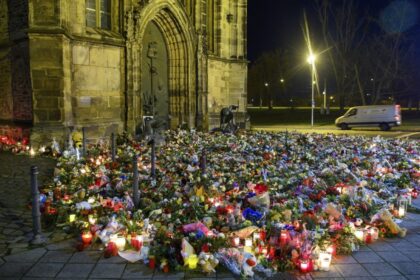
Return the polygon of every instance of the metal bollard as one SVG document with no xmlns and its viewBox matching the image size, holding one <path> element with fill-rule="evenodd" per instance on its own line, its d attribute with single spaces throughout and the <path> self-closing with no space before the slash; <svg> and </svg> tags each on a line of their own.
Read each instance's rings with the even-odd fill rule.
<svg viewBox="0 0 420 280">
<path fill-rule="evenodd" d="M 116 156 L 116 148 L 115 135 L 113 132 L 111 135 L 111 153 L 112 161 L 115 162 Z"/>
<path fill-rule="evenodd" d="M 82 147 L 83 151 L 82 153 L 83 157 L 86 157 L 86 138 L 85 127 L 82 127 Z"/>
<path fill-rule="evenodd" d="M 32 166 L 31 169 L 31 180 L 32 202 L 32 208 L 33 230 L 33 237 L 31 241 L 31 244 L 42 244 L 46 243 L 46 239 L 42 236 L 41 219 L 41 214 L 39 208 L 40 208 L 39 199 L 39 192 L 38 188 L 37 175 L 39 174 L 38 169 L 36 166 Z"/>
<path fill-rule="evenodd" d="M 204 176 L 206 173 L 206 152 L 203 148 L 200 161 L 200 166 L 201 172 Z"/>
<path fill-rule="evenodd" d="M 137 155 L 134 155 L 133 160 L 133 202 L 135 207 L 137 208 L 139 204 L 140 197 L 139 190 L 139 179 L 138 164 L 137 166 L 138 159 Z"/>
<path fill-rule="evenodd" d="M 156 172 L 156 162 L 155 164 L 156 158 L 156 151 L 155 139 L 153 139 L 150 141 L 151 145 L 151 177 L 154 178 L 155 178 Z"/>
</svg>

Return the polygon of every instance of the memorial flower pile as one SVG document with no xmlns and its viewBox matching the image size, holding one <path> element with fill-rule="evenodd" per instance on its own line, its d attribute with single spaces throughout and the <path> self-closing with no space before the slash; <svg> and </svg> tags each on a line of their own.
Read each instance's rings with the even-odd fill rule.
<svg viewBox="0 0 420 280">
<path fill-rule="evenodd" d="M 89 146 L 86 156 L 81 156 L 71 147 L 58 158 L 54 181 L 41 189 L 41 207 L 45 220 L 77 235 L 80 241 L 79 249 L 89 246 L 103 247 L 106 257 L 119 255 L 132 262 L 141 261 L 153 268 L 166 272 L 183 268 L 200 270 L 204 273 L 212 273 L 219 264 L 227 267 L 233 274 L 252 277 L 256 272 L 269 276 L 276 271 L 295 269 L 305 272 L 316 270 L 328 270 L 333 254 L 349 254 L 363 244 L 374 242 L 381 237 L 405 236 L 406 231 L 395 222 L 404 217 L 412 199 L 416 199 L 420 186 L 420 169 L 419 142 L 409 140 L 289 133 L 244 132 L 236 135 L 203 133 L 183 131 L 171 131 L 165 133 L 165 140 L 157 145 L 155 164 L 151 156 L 152 145 L 146 141 L 136 142 L 129 139 L 118 139 L 116 161 L 111 160 L 109 148 L 102 144 Z"/>
</svg>

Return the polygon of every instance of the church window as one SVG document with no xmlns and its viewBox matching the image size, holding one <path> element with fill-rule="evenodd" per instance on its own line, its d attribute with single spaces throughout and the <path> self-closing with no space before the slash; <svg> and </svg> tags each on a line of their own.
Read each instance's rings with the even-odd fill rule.
<svg viewBox="0 0 420 280">
<path fill-rule="evenodd" d="M 86 25 L 89 27 L 95 27 L 110 30 L 111 28 L 111 0 L 86 0 Z"/>
</svg>

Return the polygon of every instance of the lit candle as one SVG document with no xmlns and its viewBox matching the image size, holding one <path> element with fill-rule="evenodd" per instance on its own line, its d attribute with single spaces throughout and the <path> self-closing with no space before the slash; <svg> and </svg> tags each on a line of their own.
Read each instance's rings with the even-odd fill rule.
<svg viewBox="0 0 420 280">
<path fill-rule="evenodd" d="M 80 153 L 78 148 L 76 148 L 76 158 L 78 162 L 80 159 Z"/>
<path fill-rule="evenodd" d="M 373 240 L 377 240 L 379 237 L 379 232 L 378 228 L 374 227 L 371 227 L 369 230 L 371 235 L 372 235 Z"/>
<path fill-rule="evenodd" d="M 260 239 L 260 233 L 258 232 L 254 232 L 253 237 L 254 241 L 258 241 L 256 240 Z"/>
<path fill-rule="evenodd" d="M 89 216 L 88 214 L 88 219 L 90 224 L 94 225 L 95 224 L 97 219 L 96 218 L 94 215 L 90 214 Z"/>
<path fill-rule="evenodd" d="M 240 238 L 239 237 L 235 237 L 233 240 L 234 247 L 235 246 L 239 246 L 240 242 Z"/>
<path fill-rule="evenodd" d="M 89 231 L 85 231 L 87 232 L 82 233 L 82 240 L 85 245 L 90 244 L 92 240 L 92 236 L 93 237 L 91 232 Z"/>
<path fill-rule="evenodd" d="M 335 247 L 334 245 L 330 245 L 328 246 L 326 251 L 332 255 L 335 255 L 336 251 Z"/>
<path fill-rule="evenodd" d="M 364 231 L 361 229 L 356 229 L 354 234 L 356 237 L 358 239 L 362 241 L 364 240 Z"/>
<path fill-rule="evenodd" d="M 124 249 L 126 244 L 126 240 L 125 237 L 116 235 L 112 235 L 110 239 L 111 241 L 115 243 L 119 251 L 125 250 Z"/>
<path fill-rule="evenodd" d="M 261 253 L 265 256 L 267 256 L 268 252 L 268 248 L 265 246 L 261 248 Z"/>
<path fill-rule="evenodd" d="M 282 246 L 286 245 L 287 239 L 288 239 L 287 232 L 286 230 L 282 230 L 281 232 L 280 239 L 280 243 Z"/>
<path fill-rule="evenodd" d="M 140 251 L 141 248 L 143 243 L 143 236 L 139 235 L 140 236 L 132 236 L 131 239 L 131 245 L 138 251 Z"/>
<path fill-rule="evenodd" d="M 309 264 L 310 263 L 306 260 L 301 260 L 300 263 L 300 268 L 301 272 L 305 273 L 308 272 Z"/>
<path fill-rule="evenodd" d="M 405 209 L 404 205 L 400 205 L 398 211 L 398 216 L 400 217 L 404 217 L 405 215 Z"/>
<path fill-rule="evenodd" d="M 69 217 L 69 222 L 71 223 L 75 222 L 76 216 L 76 214 L 70 214 Z"/>
<path fill-rule="evenodd" d="M 246 239 L 245 240 L 245 246 L 247 247 L 251 247 L 253 242 L 252 243 L 252 239 L 248 238 Z"/>
<path fill-rule="evenodd" d="M 326 252 L 321 252 L 319 255 L 318 263 L 319 267 L 319 269 L 325 271 L 329 271 L 331 262 L 332 256 L 330 253 Z"/>
<path fill-rule="evenodd" d="M 30 148 L 30 155 L 31 157 L 35 156 L 35 152 L 33 148 Z"/>
</svg>

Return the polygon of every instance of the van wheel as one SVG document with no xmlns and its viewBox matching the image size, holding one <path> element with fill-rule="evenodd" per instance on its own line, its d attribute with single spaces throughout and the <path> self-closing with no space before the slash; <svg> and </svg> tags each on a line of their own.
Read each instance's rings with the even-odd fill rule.
<svg viewBox="0 0 420 280">
<path fill-rule="evenodd" d="M 389 124 L 385 123 L 381 123 L 379 126 L 382 131 L 389 131 L 390 129 L 390 128 Z"/>
<path fill-rule="evenodd" d="M 346 123 L 342 123 L 340 126 L 342 130 L 348 130 L 349 128 L 347 124 Z"/>
</svg>

